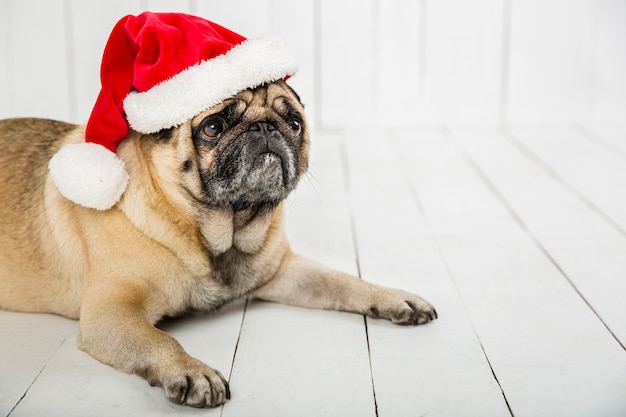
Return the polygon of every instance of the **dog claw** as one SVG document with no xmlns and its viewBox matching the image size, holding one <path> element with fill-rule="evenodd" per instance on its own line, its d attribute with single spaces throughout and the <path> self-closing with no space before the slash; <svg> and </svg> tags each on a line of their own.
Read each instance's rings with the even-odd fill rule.
<svg viewBox="0 0 626 417">
<path fill-rule="evenodd" d="M 156 384 L 164 387 L 166 395 L 173 403 L 182 404 L 197 408 L 214 407 L 222 405 L 226 400 L 230 399 L 230 391 L 228 383 L 220 373 L 210 368 L 199 361 L 191 359 L 185 364 L 187 369 L 180 373 L 169 375 L 169 383 L 164 380 L 160 381 Z"/>
</svg>

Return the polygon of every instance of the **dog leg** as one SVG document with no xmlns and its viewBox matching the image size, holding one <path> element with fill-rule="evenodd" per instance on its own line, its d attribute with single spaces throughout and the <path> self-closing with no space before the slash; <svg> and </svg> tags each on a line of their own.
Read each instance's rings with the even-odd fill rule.
<svg viewBox="0 0 626 417">
<path fill-rule="evenodd" d="M 126 292 L 122 294 L 104 294 L 100 291 L 97 297 L 86 293 L 81 311 L 80 326 L 79 347 L 101 362 L 128 373 L 142 376 L 153 386 L 159 386 L 163 388 L 168 399 L 176 403 L 189 405 L 195 407 L 213 407 L 223 404 L 230 396 L 228 383 L 220 373 L 187 354 L 177 341 L 169 335 L 153 326 L 144 306 L 146 302 L 145 297 Z"/>
<path fill-rule="evenodd" d="M 430 303 L 418 296 L 405 291 L 378 286 L 351 275 L 337 271 L 295 254 L 288 254 L 276 276 L 252 294 L 257 297 L 265 300 L 303 307 L 338 310 L 364 314 L 371 317 L 389 319 L 395 324 L 414 325 L 426 323 L 437 318 L 437 312 Z"/>
</svg>

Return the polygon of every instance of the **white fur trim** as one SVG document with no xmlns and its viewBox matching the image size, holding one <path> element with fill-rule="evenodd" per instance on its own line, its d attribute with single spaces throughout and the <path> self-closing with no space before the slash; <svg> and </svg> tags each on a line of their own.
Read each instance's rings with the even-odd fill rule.
<svg viewBox="0 0 626 417">
<path fill-rule="evenodd" d="M 101 145 L 93 143 L 67 144 L 53 156 L 49 163 L 50 176 L 63 196 L 72 201 L 83 206 L 100 210 L 107 210 L 117 203 L 125 189 L 129 178 L 122 161 L 112 152 Z"/>
<path fill-rule="evenodd" d="M 145 92 L 132 92 L 124 99 L 124 108 L 130 127 L 139 132 L 148 134 L 179 125 L 208 108 L 219 103 L 241 91 L 258 86 L 264 83 L 278 80 L 295 73 L 297 68 L 283 41 L 278 37 L 268 35 L 261 37 L 247 40 L 229 50 L 226 54 L 207 60 L 188 68 Z"/>
</svg>

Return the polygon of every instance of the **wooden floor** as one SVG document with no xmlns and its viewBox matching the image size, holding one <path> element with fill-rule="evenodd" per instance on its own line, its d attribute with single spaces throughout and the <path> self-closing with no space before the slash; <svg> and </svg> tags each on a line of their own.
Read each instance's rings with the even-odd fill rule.
<svg viewBox="0 0 626 417">
<path fill-rule="evenodd" d="M 159 388 L 106 367 L 75 348 L 78 323 L 58 317 L 0 312 L 0 416 L 256 416 L 340 416 L 400 417 L 405 416 L 626 416 L 626 127 L 595 128 L 574 126 L 559 128 L 513 128 L 504 130 L 400 129 L 393 131 L 350 131 L 315 135 L 311 171 L 289 203 L 288 227 L 293 246 L 299 252 L 381 284 L 409 289 L 429 299 L 437 308 L 440 320 L 424 326 L 409 328 L 345 313 L 308 310 L 255 301 L 242 301 L 207 316 L 196 316 L 165 322 L 162 327 L 176 337 L 190 353 L 229 376 L 233 398 L 222 408 L 210 410 L 185 409 L 168 402 Z"/>
</svg>

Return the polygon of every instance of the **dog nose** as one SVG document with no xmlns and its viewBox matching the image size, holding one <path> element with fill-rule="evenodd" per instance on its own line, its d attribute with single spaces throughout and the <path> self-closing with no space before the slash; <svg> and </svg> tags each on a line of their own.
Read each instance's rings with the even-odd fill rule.
<svg viewBox="0 0 626 417">
<path fill-rule="evenodd" d="M 259 121 L 261 122 L 256 122 L 251 125 L 249 129 L 249 131 L 259 131 L 265 135 L 277 129 L 273 123 L 265 121 Z"/>
</svg>

